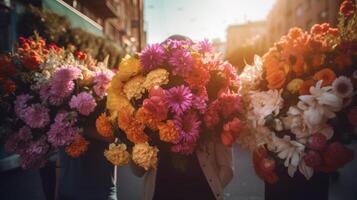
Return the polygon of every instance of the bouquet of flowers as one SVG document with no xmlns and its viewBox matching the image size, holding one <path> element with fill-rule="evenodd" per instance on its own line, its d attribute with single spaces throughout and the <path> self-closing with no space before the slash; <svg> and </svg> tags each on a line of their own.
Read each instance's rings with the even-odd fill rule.
<svg viewBox="0 0 357 200">
<path fill-rule="evenodd" d="M 109 83 L 114 73 L 106 67 L 105 63 L 98 63 L 82 52 L 72 53 L 56 46 L 55 44 L 46 45 L 44 40 L 40 39 L 35 40 L 20 38 L 20 45 L 15 54 L 4 58 L 5 65 L 1 65 L 4 76 L 1 81 L 8 81 L 7 85 L 1 84 L 8 96 L 1 98 L 1 105 L 6 105 L 4 110 L 8 111 L 6 117 L 2 120 L 1 129 L 6 126 L 9 134 L 6 138 L 5 149 L 8 153 L 20 155 L 20 160 L 22 168 L 38 168 L 44 165 L 49 154 L 59 148 L 63 148 L 70 156 L 77 157 L 85 152 L 89 143 L 85 138 L 86 133 L 85 128 L 92 117 L 94 121 L 99 110 L 104 108 L 106 94 Z"/>
<path fill-rule="evenodd" d="M 253 150 L 253 160 L 257 176 L 270 183 L 277 182 L 279 178 L 276 172 L 279 166 L 285 166 L 289 174 L 292 178 L 298 169 L 307 179 L 313 176 L 314 171 L 329 173 L 333 172 L 347 164 L 353 159 L 354 153 L 344 145 L 349 143 L 356 138 L 357 114 L 356 94 L 357 82 L 357 17 L 355 3 L 347 0 L 341 5 L 341 15 L 339 28 L 333 28 L 328 24 L 315 24 L 308 33 L 298 28 L 293 28 L 274 45 L 261 59 L 257 57 L 253 66 L 247 66 L 240 76 L 242 83 L 242 94 L 245 98 L 246 114 L 246 124 L 245 131 L 241 134 L 240 143 Z"/>
<path fill-rule="evenodd" d="M 237 75 L 233 66 L 220 60 L 218 56 L 211 52 L 212 45 L 206 40 L 197 43 L 187 40 L 179 41 L 170 39 L 161 44 L 153 44 L 148 46 L 138 55 L 125 57 L 122 61 L 116 74 L 113 78 L 108 92 L 107 107 L 110 115 L 103 114 L 97 120 L 97 130 L 104 135 L 112 135 L 118 127 L 122 131 L 117 135 L 121 143 L 111 144 L 109 148 L 105 153 L 106 158 L 114 164 L 119 165 L 126 164 L 130 158 L 126 145 L 133 146 L 131 159 L 137 164 L 147 170 L 157 166 L 157 154 L 160 148 L 159 143 L 164 143 L 173 154 L 184 155 L 192 154 L 202 139 L 200 138 L 222 138 L 222 142 L 229 145 L 238 137 L 240 121 L 236 116 L 240 106 L 240 100 L 237 92 L 239 88 Z M 204 130 L 211 130 L 211 134 L 206 134 Z"/>
</svg>

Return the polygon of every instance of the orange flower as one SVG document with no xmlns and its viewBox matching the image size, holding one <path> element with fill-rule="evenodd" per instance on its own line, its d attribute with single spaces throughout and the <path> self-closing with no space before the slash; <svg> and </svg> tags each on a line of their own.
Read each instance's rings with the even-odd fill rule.
<svg viewBox="0 0 357 200">
<path fill-rule="evenodd" d="M 331 69 L 327 68 L 323 69 L 315 73 L 314 78 L 319 81 L 320 80 L 322 80 L 323 81 L 322 86 L 324 86 L 331 85 L 332 83 L 336 78 L 336 74 Z"/>
<path fill-rule="evenodd" d="M 118 124 L 119 128 L 123 130 L 126 134 L 128 139 L 132 142 L 136 144 L 141 143 L 147 142 L 148 140 L 148 136 L 144 133 L 145 125 L 137 120 L 132 116 L 128 113 L 124 112 L 120 112 L 118 118 Z"/>
<path fill-rule="evenodd" d="M 168 119 L 166 123 L 162 123 L 158 125 L 159 130 L 160 140 L 165 142 L 169 142 L 171 143 L 178 140 L 179 138 L 179 134 L 174 125 L 173 121 Z"/>
<path fill-rule="evenodd" d="M 144 124 L 150 128 L 151 130 L 156 131 L 158 130 L 158 125 L 160 122 L 160 120 L 156 118 L 146 109 L 142 107 L 137 111 L 137 112 L 135 116 L 136 120 L 137 120 L 141 123 Z"/>
<path fill-rule="evenodd" d="M 299 94 L 302 95 L 306 95 L 310 94 L 310 91 L 309 91 L 311 87 L 311 86 L 315 85 L 315 81 L 310 79 L 311 80 L 308 80 L 304 81 L 299 90 Z"/>
<path fill-rule="evenodd" d="M 297 56 L 295 56 L 296 60 L 292 68 L 293 68 L 293 70 L 296 74 L 298 76 L 302 76 L 307 70 L 305 64 L 304 57 L 301 55 Z"/>
<path fill-rule="evenodd" d="M 268 74 L 266 75 L 266 79 L 268 82 L 268 88 L 271 89 L 278 89 L 282 88 L 286 80 L 286 75 L 284 71 L 282 70 L 278 70 L 270 74 Z"/>
<path fill-rule="evenodd" d="M 110 121 L 106 115 L 107 114 L 103 113 L 97 118 L 96 123 L 96 128 L 99 134 L 104 137 L 113 137 L 114 130 Z"/>
<path fill-rule="evenodd" d="M 65 148 L 66 153 L 71 156 L 76 158 L 77 157 L 78 157 L 85 152 L 86 152 L 88 147 L 89 143 L 82 135 L 78 134 L 77 134 L 71 144 Z"/>
<path fill-rule="evenodd" d="M 324 63 L 325 57 L 323 54 L 316 54 L 312 56 L 312 65 L 315 69 L 318 68 Z"/>
</svg>

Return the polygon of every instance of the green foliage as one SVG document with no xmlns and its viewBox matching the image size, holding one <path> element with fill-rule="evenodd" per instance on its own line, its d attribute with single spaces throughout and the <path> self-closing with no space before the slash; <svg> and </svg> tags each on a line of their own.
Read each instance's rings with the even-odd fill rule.
<svg viewBox="0 0 357 200">
<path fill-rule="evenodd" d="M 121 59 L 124 53 L 122 49 L 115 45 L 113 45 L 114 42 L 107 38 L 100 37 L 93 34 L 89 33 L 82 29 L 72 27 L 67 18 L 46 10 L 33 7 L 29 7 L 19 22 L 18 27 L 18 31 L 19 35 L 26 37 L 34 36 L 35 31 L 48 42 L 46 43 L 56 43 L 57 45 L 67 47 L 71 45 L 75 46 L 79 50 L 84 51 L 98 60 L 103 60 L 108 54 L 109 56 L 108 65 L 111 67 L 118 66 Z"/>
</svg>

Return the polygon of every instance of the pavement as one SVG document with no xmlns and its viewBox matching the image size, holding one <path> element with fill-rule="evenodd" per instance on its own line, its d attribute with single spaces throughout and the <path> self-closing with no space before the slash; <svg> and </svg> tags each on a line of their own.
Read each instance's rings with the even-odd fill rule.
<svg viewBox="0 0 357 200">
<path fill-rule="evenodd" d="M 234 160 L 235 176 L 225 190 L 225 200 L 264 200 L 264 183 L 255 175 L 250 153 L 245 150 L 241 149 L 237 146 L 234 146 Z M 331 182 L 329 200 L 357 200 L 357 159 L 355 160 L 340 171 L 340 176 L 338 180 Z M 131 172 L 128 166 L 119 168 L 118 173 L 118 199 L 123 200 L 139 200 L 142 193 L 142 183 L 143 179 L 135 177 Z M 350 147 L 354 149 L 357 158 L 357 144 Z"/>
</svg>

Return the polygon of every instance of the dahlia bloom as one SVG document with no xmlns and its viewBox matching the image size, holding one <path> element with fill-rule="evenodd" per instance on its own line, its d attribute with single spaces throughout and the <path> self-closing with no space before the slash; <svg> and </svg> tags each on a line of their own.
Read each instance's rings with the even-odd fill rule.
<svg viewBox="0 0 357 200">
<path fill-rule="evenodd" d="M 69 145 L 73 140 L 76 135 L 79 131 L 77 127 L 74 126 L 76 122 L 76 119 L 74 118 L 71 119 L 71 117 L 69 113 L 63 112 L 57 114 L 55 118 L 55 122 L 50 126 L 50 130 L 47 132 L 48 136 L 48 140 L 52 145 L 56 147 L 60 147 L 65 145 Z"/>
<path fill-rule="evenodd" d="M 76 109 L 79 113 L 85 116 L 87 116 L 94 111 L 97 104 L 93 96 L 90 94 L 86 92 L 82 92 L 77 95 L 78 96 L 73 96 L 69 103 L 69 105 L 72 109 Z"/>
<path fill-rule="evenodd" d="M 173 75 L 178 75 L 184 77 L 185 77 L 190 73 L 192 69 L 194 64 L 194 60 L 191 54 L 188 50 L 184 49 L 176 49 L 178 50 L 174 50 L 170 56 L 170 57 L 168 62 L 171 68 Z"/>
<path fill-rule="evenodd" d="M 46 126 L 50 121 L 49 110 L 48 108 L 43 106 L 39 104 L 34 104 L 32 105 L 27 107 L 23 112 L 23 119 L 26 124 L 32 128 L 42 128 Z"/>
<path fill-rule="evenodd" d="M 30 99 L 34 98 L 33 97 L 27 94 L 22 94 L 24 95 L 19 95 L 17 96 L 15 101 L 14 102 L 14 108 L 16 116 L 23 120 L 24 117 L 24 110 L 28 107 L 27 103 Z"/>
<path fill-rule="evenodd" d="M 161 67 L 164 63 L 165 55 L 165 51 L 163 47 L 159 44 L 151 44 L 153 45 L 148 45 L 142 52 L 140 56 L 140 61 L 143 67 L 144 72 L 148 72 L 156 68 Z"/>
<path fill-rule="evenodd" d="M 183 85 L 179 86 L 178 86 L 170 88 L 170 89 L 165 91 L 165 95 L 166 103 L 173 113 L 180 115 L 181 114 L 191 108 L 192 104 L 192 94 L 190 88 Z"/>
<path fill-rule="evenodd" d="M 176 115 L 174 119 L 174 124 L 176 129 L 179 133 L 180 135 L 180 139 L 177 143 L 181 142 L 194 143 L 198 140 L 200 131 L 200 128 L 201 122 L 195 112 L 190 111 L 181 115 Z"/>
</svg>

